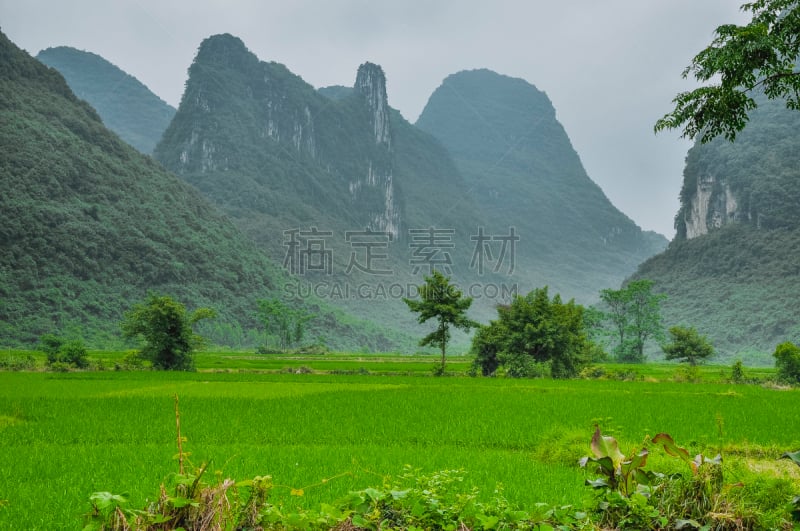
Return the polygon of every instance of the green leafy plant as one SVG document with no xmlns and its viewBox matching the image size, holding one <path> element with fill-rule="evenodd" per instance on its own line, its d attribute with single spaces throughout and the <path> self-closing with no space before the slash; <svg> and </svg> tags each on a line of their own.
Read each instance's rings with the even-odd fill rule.
<svg viewBox="0 0 800 531">
<path fill-rule="evenodd" d="M 800 522 L 800 496 L 795 496 L 791 502 L 790 506 L 790 510 L 793 518 L 796 522 Z M 789 459 L 800 467 L 800 450 L 795 452 L 786 452 L 779 457 L 782 459 Z"/>
<path fill-rule="evenodd" d="M 52 370 L 59 370 L 63 367 L 67 368 L 72 367 L 82 369 L 89 367 L 89 362 L 87 358 L 87 351 L 81 339 L 68 340 L 52 334 L 44 334 L 39 341 L 39 347 L 46 355 L 46 363 Z"/>
<path fill-rule="evenodd" d="M 590 464 L 596 465 L 596 470 L 603 477 L 593 480 L 587 480 L 586 484 L 593 487 L 617 491 L 622 495 L 628 497 L 638 490 L 639 485 L 649 485 L 653 478 L 652 474 L 644 469 L 649 453 L 645 447 L 628 458 L 620 451 L 618 441 L 612 436 L 603 435 L 597 426 L 591 441 L 591 447 L 594 457 L 585 457 L 580 460 L 580 465 L 585 468 Z"/>
<path fill-rule="evenodd" d="M 133 350 L 127 352 L 123 355 L 122 359 L 114 364 L 114 370 L 141 370 L 145 368 L 145 360 L 141 355 L 139 351 Z"/>
<path fill-rule="evenodd" d="M 259 476 L 247 481 L 238 482 L 228 479 L 219 479 L 214 482 L 206 482 L 207 463 L 195 468 L 188 460 L 189 453 L 182 448 L 185 438 L 181 435 L 179 401 L 175 395 L 175 412 L 178 452 L 176 456 L 179 471 L 172 478 L 171 494 L 162 483 L 157 499 L 141 510 L 127 508 L 128 495 L 105 492 L 96 492 L 90 495 L 92 510 L 87 516 L 87 524 L 83 531 L 98 531 L 128 529 L 144 531 L 164 531 L 178 529 L 250 529 L 255 527 L 261 517 L 260 512 L 267 503 L 268 494 L 272 487 L 271 476 Z"/>
<path fill-rule="evenodd" d="M 81 340 L 71 340 L 62 345 L 59 351 L 60 360 L 77 368 L 86 368 L 89 366 L 89 362 L 87 358 L 87 350 Z"/>
<path fill-rule="evenodd" d="M 699 383 L 702 381 L 700 368 L 696 365 L 687 364 L 680 366 L 675 369 L 673 378 L 676 382 Z"/>
<path fill-rule="evenodd" d="M 44 334 L 39 339 L 39 349 L 45 353 L 48 366 L 58 361 L 59 361 L 59 351 L 64 342 L 63 339 L 53 334 Z"/>
<path fill-rule="evenodd" d="M 33 370 L 36 366 L 36 360 L 32 355 L 29 354 L 25 355 L 15 355 L 0 358 L 0 370 L 22 371 L 27 370 Z"/>
<path fill-rule="evenodd" d="M 531 510 L 521 510 L 510 505 L 503 495 L 501 486 L 488 501 L 481 501 L 479 489 L 473 488 L 464 492 L 463 485 L 466 472 L 462 470 L 444 470 L 428 475 L 407 465 L 404 472 L 394 483 L 388 483 L 379 489 L 372 488 L 350 493 L 341 504 L 341 509 L 351 514 L 348 521 L 358 529 L 463 530 L 524 529 L 578 529 L 586 524 L 586 515 L 569 506 L 553 507 L 546 504 L 536 504 Z"/>
<path fill-rule="evenodd" d="M 668 475 L 646 470 L 648 451 L 646 447 L 626 457 L 620 450 L 615 438 L 603 435 L 597 427 L 591 443 L 593 457 L 584 457 L 580 463 L 585 467 L 592 464 L 602 477 L 585 482 L 599 491 L 593 514 L 593 520 L 603 528 L 626 529 L 707 529 L 724 530 L 764 528 L 765 518 L 771 518 L 769 528 L 786 525 L 781 516 L 765 515 L 742 501 L 742 497 L 733 492 L 738 485 L 728 486 L 724 485 L 721 456 L 708 458 L 700 454 L 693 457 L 668 434 L 660 432 L 645 444 L 662 449 L 666 455 L 684 461 L 691 471 L 691 475 L 676 474 Z"/>
</svg>

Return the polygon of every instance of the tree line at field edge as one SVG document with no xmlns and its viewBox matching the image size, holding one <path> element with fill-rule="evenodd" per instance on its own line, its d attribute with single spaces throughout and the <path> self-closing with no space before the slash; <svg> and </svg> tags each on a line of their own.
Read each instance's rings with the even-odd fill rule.
<svg viewBox="0 0 800 531">
<path fill-rule="evenodd" d="M 470 352 L 474 356 L 471 374 L 487 376 L 572 378 L 595 362 L 611 360 L 628 363 L 645 362 L 645 344 L 651 340 L 660 340 L 665 359 L 683 362 L 692 368 L 714 356 L 715 352 L 710 342 L 693 327 L 675 326 L 669 328 L 666 342 L 659 306 L 666 296 L 652 292 L 653 284 L 651 280 L 635 280 L 617 290 L 603 289 L 599 296 L 607 312 L 594 307 L 585 307 L 571 300 L 564 302 L 559 294 L 549 296 L 548 287 L 537 288 L 525 295 L 516 295 L 509 304 L 497 306 L 498 317 L 487 324 L 480 324 L 468 318 L 466 313 L 472 302 L 440 272 L 434 271 L 419 288 L 419 299 L 404 299 L 410 310 L 418 314 L 419 323 L 436 320 L 436 329 L 420 340 L 420 346 L 435 346 L 442 354 L 433 371 L 434 375 L 445 375 L 446 348 L 451 336 L 450 328 L 465 330 L 475 329 Z M 216 311 L 201 307 L 189 313 L 183 304 L 169 296 L 151 293 L 145 301 L 135 304 L 126 314 L 121 326 L 124 338 L 144 340 L 144 345 L 136 355 L 139 361 L 147 361 L 155 370 L 194 370 L 194 352 L 206 345 L 205 339 L 194 331 L 194 325 L 202 320 L 216 317 Z M 258 353 L 285 352 L 303 341 L 306 323 L 314 318 L 313 314 L 276 299 L 259 300 L 258 316 L 265 330 L 264 346 L 258 348 Z M 88 368 L 86 349 L 80 339 L 67 340 L 51 334 L 40 337 L 40 350 L 47 354 L 47 366 L 59 370 Z M 780 380 L 800 384 L 800 347 L 788 342 L 780 344 L 773 355 Z M 602 341 L 610 336 L 615 343 L 610 357 L 603 347 Z"/>
</svg>

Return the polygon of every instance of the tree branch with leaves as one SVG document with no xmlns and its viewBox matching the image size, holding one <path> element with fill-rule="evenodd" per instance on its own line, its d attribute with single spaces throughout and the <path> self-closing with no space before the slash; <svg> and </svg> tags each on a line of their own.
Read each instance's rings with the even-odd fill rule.
<svg viewBox="0 0 800 531">
<path fill-rule="evenodd" d="M 710 45 L 695 56 L 691 63 L 683 72 L 682 78 L 692 77 L 702 83 L 714 82 L 691 91 L 679 93 L 673 100 L 675 108 L 656 122 L 655 131 L 682 128 L 682 136 L 691 139 L 698 137 L 703 144 L 721 134 L 731 142 L 746 125 L 749 112 L 757 107 L 754 95 L 761 91 L 769 99 L 784 99 L 788 109 L 800 109 L 800 74 L 795 67 L 800 51 L 800 2 L 796 0 L 760 0 L 740 6 L 743 11 L 752 13 L 752 20 L 744 26 L 729 24 L 719 26 L 715 31 L 715 37 Z"/>
</svg>

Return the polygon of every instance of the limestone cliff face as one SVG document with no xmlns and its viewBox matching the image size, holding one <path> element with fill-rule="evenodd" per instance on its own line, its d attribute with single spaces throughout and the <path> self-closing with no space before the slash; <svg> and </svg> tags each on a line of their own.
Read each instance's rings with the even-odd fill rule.
<svg viewBox="0 0 800 531">
<path fill-rule="evenodd" d="M 725 182 L 709 175 L 697 180 L 695 192 L 682 210 L 682 218 L 678 221 L 682 226 L 686 239 L 690 239 L 707 234 L 711 230 L 718 229 L 725 225 L 738 221 L 741 216 L 739 210 L 739 201 L 729 185 Z"/>
<path fill-rule="evenodd" d="M 393 164 L 389 110 L 384 71 L 380 66 L 368 62 L 361 65 L 358 70 L 354 87 L 355 91 L 362 99 L 368 111 L 374 145 L 365 173 L 350 181 L 349 188 L 354 203 L 362 206 L 367 213 L 369 229 L 389 233 L 396 238 L 400 231 L 400 210 L 397 204 L 393 180 Z"/>
<path fill-rule="evenodd" d="M 389 109 L 385 76 L 381 66 L 366 62 L 359 67 L 354 89 L 363 96 L 370 110 L 376 145 L 384 144 L 390 148 Z"/>
<path fill-rule="evenodd" d="M 399 236 L 404 216 L 395 181 L 396 168 L 391 119 L 384 72 L 378 64 L 364 63 L 358 70 L 353 88 L 342 90 L 338 100 L 326 97 L 281 64 L 261 61 L 236 37 L 224 33 L 204 40 L 190 69 L 185 91 L 176 116 L 156 150 L 156 158 L 168 168 L 185 178 L 235 214 L 251 211 L 267 212 L 278 224 L 304 226 L 312 221 L 348 230 L 369 230 L 389 233 L 394 239 Z M 298 204 L 309 205 L 308 209 L 294 207 Z M 315 210 L 324 215 L 309 214 Z"/>
<path fill-rule="evenodd" d="M 746 224 L 762 230 L 800 228 L 800 169 L 800 112 L 786 109 L 782 101 L 767 100 L 763 95 L 756 95 L 758 107 L 751 112 L 747 126 L 732 144 L 720 136 L 705 144 L 698 142 L 688 151 L 683 176 L 683 185 L 680 196 L 681 207 L 676 217 L 676 238 L 681 239 L 694 239 L 734 223 Z"/>
<path fill-rule="evenodd" d="M 232 159 L 237 147 L 232 138 L 220 134 L 229 124 L 225 122 L 227 118 L 235 119 L 230 124 L 242 126 L 243 131 L 278 143 L 294 152 L 312 157 L 316 156 L 317 144 L 313 114 L 309 106 L 302 101 L 287 94 L 297 79 L 281 64 L 261 62 L 249 52 L 241 40 L 228 34 L 212 36 L 203 42 L 189 71 L 190 77 L 180 106 L 181 114 L 188 119 L 189 134 L 183 137 L 175 171 L 181 174 L 197 172 L 226 171 L 231 168 Z M 234 111 L 249 111 L 246 117 Z M 238 105 L 239 109 L 233 109 L 231 103 Z"/>
</svg>

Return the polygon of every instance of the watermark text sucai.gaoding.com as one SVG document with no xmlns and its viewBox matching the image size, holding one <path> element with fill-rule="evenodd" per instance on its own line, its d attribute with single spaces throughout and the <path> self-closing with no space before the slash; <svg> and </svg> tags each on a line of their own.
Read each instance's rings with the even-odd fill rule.
<svg viewBox="0 0 800 531">
<path fill-rule="evenodd" d="M 283 295 L 290 299 L 308 299 L 313 298 L 331 300 L 398 300 L 406 298 L 412 299 L 419 298 L 419 286 L 411 283 L 360 283 L 356 284 L 343 281 L 330 281 L 285 283 L 283 287 Z M 461 292 L 463 296 L 470 297 L 474 299 L 488 299 L 496 301 L 511 301 L 518 293 L 518 287 L 516 283 L 474 283 L 463 286 L 456 284 L 451 284 L 448 289 Z"/>
</svg>

